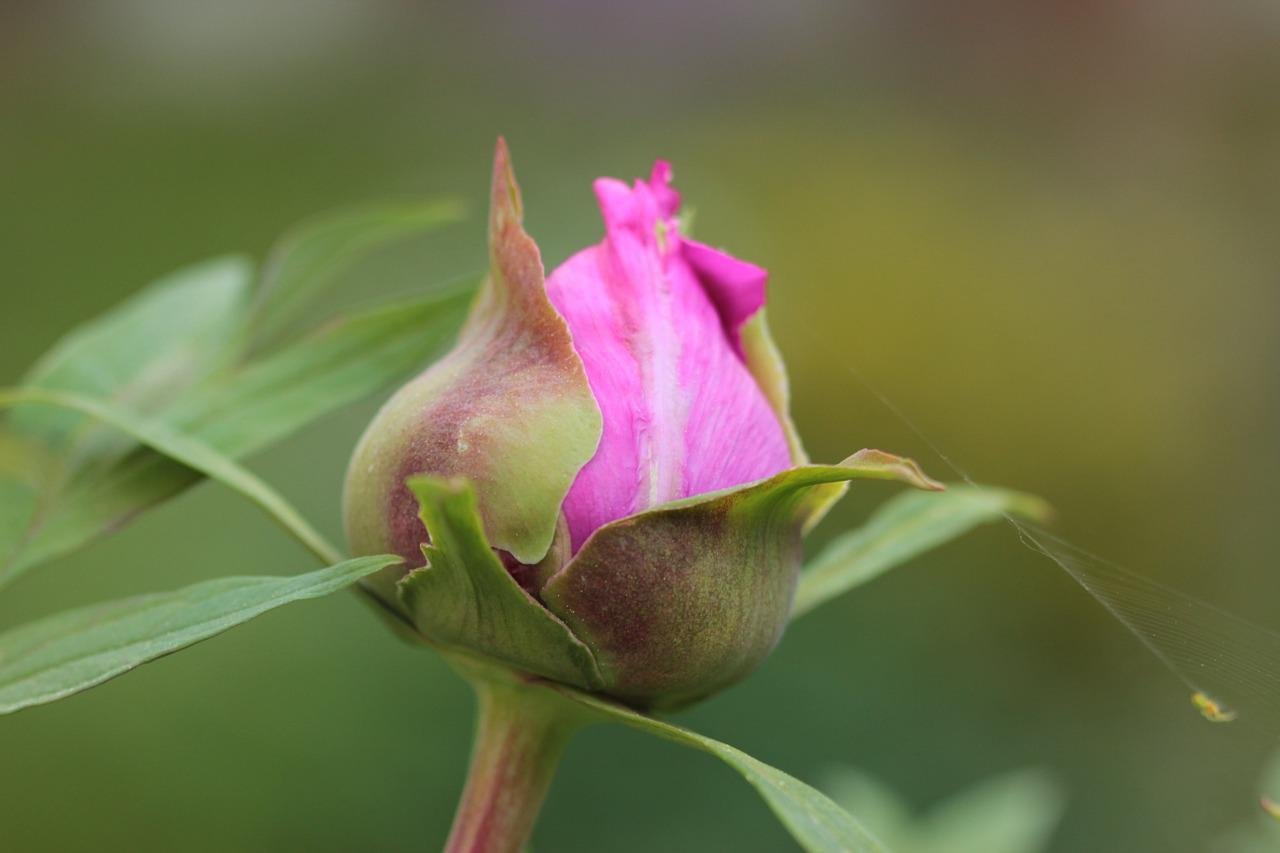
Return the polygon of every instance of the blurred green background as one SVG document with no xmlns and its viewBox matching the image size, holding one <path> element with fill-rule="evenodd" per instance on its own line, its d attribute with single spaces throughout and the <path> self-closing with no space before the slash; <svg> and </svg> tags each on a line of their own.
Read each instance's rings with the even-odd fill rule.
<svg viewBox="0 0 1280 853">
<path fill-rule="evenodd" d="M 574 0 L 467 4 L 121 0 L 0 5 L 0 382 L 12 383 L 58 334 L 176 266 L 229 250 L 262 253 L 285 227 L 316 211 L 370 199 L 456 192 L 481 206 L 494 135 L 508 135 L 525 193 L 528 223 L 551 266 L 600 236 L 590 179 L 647 174 L 653 157 L 670 158 L 701 237 L 770 268 L 773 325 L 793 371 L 796 416 L 815 458 L 833 460 L 866 445 L 915 455 L 937 476 L 956 475 L 852 374 L 865 375 L 973 478 L 1037 491 L 1059 508 L 1058 531 L 1080 545 L 1276 628 L 1280 406 L 1276 237 L 1280 216 L 1280 14 L 1267 3 L 1087 2 L 603 3 Z M 1046 768 L 1069 798 L 1054 851 L 1199 851 L 1256 811 L 1256 780 L 1275 734 L 1203 723 L 1179 682 L 1060 570 L 998 525 L 927 557 L 800 621 L 756 677 L 680 718 L 802 778 L 818 782 L 840 764 L 872 774 L 921 810 L 977 780 L 1024 767 Z M 9 850 L 432 850 L 445 835 L 468 754 L 471 696 L 436 658 L 399 643 L 349 595 L 292 606 L 86 694 L 0 720 L 0 849 Z M 786 850 L 793 844 L 738 776 L 709 758 L 618 729 L 594 729 L 572 743 L 534 843 L 539 851 Z M 256 512 L 218 487 L 205 484 L 90 550 L 32 573 L 0 595 L 0 628 L 78 604 L 230 574 L 305 571 L 312 561 Z M 378 402 L 372 399 L 251 461 L 335 536 L 345 456 Z M 482 216 L 437 237 L 408 243 L 363 268 L 371 289 L 409 291 L 478 270 L 485 260 Z M 857 522 L 890 488 L 860 486 L 813 543 Z"/>
</svg>

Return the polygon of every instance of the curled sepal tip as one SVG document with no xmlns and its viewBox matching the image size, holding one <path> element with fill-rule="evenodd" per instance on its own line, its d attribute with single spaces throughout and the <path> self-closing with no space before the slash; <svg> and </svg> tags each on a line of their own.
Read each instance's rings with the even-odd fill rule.
<svg viewBox="0 0 1280 853">
<path fill-rule="evenodd" d="M 485 540 L 478 514 L 475 491 L 467 480 L 420 476 L 409 479 L 408 486 L 419 503 L 422 521 L 430 537 L 430 544 L 420 546 L 428 564 L 409 573 L 396 585 L 400 605 L 423 635 L 439 644 L 468 650 L 505 665 L 588 690 L 597 689 L 602 683 L 590 650 L 558 619 L 520 587 Z"/>
<path fill-rule="evenodd" d="M 839 465 L 859 469 L 861 478 L 897 480 L 927 491 L 945 491 L 945 485 L 929 477 L 914 460 L 879 450 L 868 448 L 856 452 Z M 802 524 L 805 534 L 813 529 L 843 496 L 848 489 L 848 480 L 815 487 L 806 498 Z"/>
</svg>

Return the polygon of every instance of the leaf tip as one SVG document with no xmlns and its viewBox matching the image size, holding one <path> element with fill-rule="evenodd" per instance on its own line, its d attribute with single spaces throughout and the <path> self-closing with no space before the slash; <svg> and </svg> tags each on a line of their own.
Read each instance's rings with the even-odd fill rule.
<svg viewBox="0 0 1280 853">
<path fill-rule="evenodd" d="M 1054 507 L 1046 500 L 1035 495 L 1020 493 L 1010 502 L 1010 511 L 1040 524 L 1049 524 L 1056 518 L 1057 513 Z"/>
<path fill-rule="evenodd" d="M 499 233 L 504 225 L 511 223 L 519 224 L 522 220 L 522 202 L 515 176 L 509 149 L 504 137 L 499 135 L 496 141 L 491 189 L 490 227 L 492 232 Z"/>
</svg>

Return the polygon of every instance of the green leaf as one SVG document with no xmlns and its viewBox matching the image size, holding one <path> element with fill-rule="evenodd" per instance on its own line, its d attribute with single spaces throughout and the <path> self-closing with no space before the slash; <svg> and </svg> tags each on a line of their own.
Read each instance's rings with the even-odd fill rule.
<svg viewBox="0 0 1280 853">
<path fill-rule="evenodd" d="M 921 828 L 931 843 L 928 849 L 931 853 L 945 853 L 952 850 L 981 850 L 987 853 L 1033 853 L 1047 849 L 1054 830 L 1062 815 L 1064 804 L 1060 789 L 1045 772 L 1033 769 L 1014 772 L 978 783 L 948 798 L 930 811 Z"/>
<path fill-rule="evenodd" d="M 230 577 L 196 584 L 174 592 L 146 595 L 69 611 L 0 634 L 0 713 L 10 713 L 29 706 L 50 702 L 83 691 L 145 663 L 208 638 L 286 603 L 327 595 L 399 560 L 395 557 L 384 555 L 355 559 L 296 577 Z"/>
<path fill-rule="evenodd" d="M 823 773 L 818 787 L 831 797 L 833 801 L 851 813 L 857 814 L 863 823 L 885 844 L 898 853 L 917 853 L 914 848 L 915 838 L 914 816 L 910 804 L 879 779 L 851 767 L 835 765 Z"/>
<path fill-rule="evenodd" d="M 1017 771 L 983 781 L 950 796 L 922 815 L 913 813 L 908 804 L 877 781 L 857 771 L 842 767 L 831 774 L 826 787 L 837 803 L 860 814 L 881 839 L 898 853 L 949 853 L 956 850 L 989 853 L 1035 853 L 1046 849 L 1063 811 L 1063 796 L 1057 784 L 1042 770 Z"/>
<path fill-rule="evenodd" d="M 595 690 L 602 682 L 591 653 L 566 626 L 518 585 L 486 540 L 477 509 L 475 491 L 467 480 L 420 476 L 409 479 L 409 488 L 420 503 L 421 518 L 431 543 L 422 547 L 429 565 L 412 571 L 397 584 L 398 603 L 417 627 L 431 641 L 483 655 L 488 659 L 562 682 Z"/>
<path fill-rule="evenodd" d="M 247 303 L 253 268 L 242 258 L 222 258 L 187 267 L 151 285 L 108 312 L 67 333 L 37 363 L 23 380 L 30 386 L 91 397 L 111 405 L 122 405 L 144 416 L 159 413 L 191 386 L 211 376 L 231 358 L 232 343 Z M 81 508 L 68 507 L 68 515 L 102 514 L 101 523 L 85 522 L 79 532 L 68 530 L 41 535 L 60 500 L 69 491 L 89 492 L 131 454 L 134 442 L 73 409 L 43 406 L 14 409 L 0 428 L 0 540 L 0 584 L 26 567 L 58 552 L 55 541 L 78 544 L 136 509 L 128 503 L 116 514 L 108 513 L 109 496 L 99 492 L 86 497 Z M 179 482 L 186 482 L 191 476 L 179 468 Z"/>
<path fill-rule="evenodd" d="M 391 202 L 326 213 L 301 223 L 283 237 L 269 256 L 261 285 L 256 294 L 252 311 L 251 334 L 255 344 L 274 337 L 293 323 L 308 305 L 331 289 L 340 271 L 379 245 L 410 235 L 461 221 L 466 208 L 456 200 L 446 199 L 426 202 Z"/>
<path fill-rule="evenodd" d="M 890 569 L 967 532 L 976 526 L 1014 515 L 1041 520 L 1051 512 L 1046 503 L 1031 495 L 992 488 L 955 485 L 940 493 L 908 492 L 895 497 L 878 509 L 864 526 L 838 537 L 806 567 L 800 579 L 792 609 L 793 620 L 829 600 L 877 577 Z"/>
<path fill-rule="evenodd" d="M 82 413 L 115 427 L 144 445 L 207 476 L 228 486 L 260 506 L 298 538 L 301 543 L 326 562 L 337 562 L 341 553 L 330 544 L 282 497 L 264 482 L 199 440 L 173 430 L 163 423 L 139 419 L 131 414 L 93 399 L 69 393 L 33 388 L 0 389 L 0 407 L 22 403 L 50 405 Z"/>
<path fill-rule="evenodd" d="M 141 414 L 159 411 L 182 391 L 214 372 L 230 357 L 232 340 L 247 303 L 253 268 L 245 258 L 227 257 L 192 265 L 155 282 L 105 314 L 71 331 L 56 343 L 24 377 L 23 385 L 78 393 L 127 406 Z M 84 420 L 74 412 L 46 410 L 16 413 L 10 422 L 19 433 L 39 436 L 44 443 L 57 448 L 85 438 L 74 431 Z"/>
<path fill-rule="evenodd" d="M 866 853 L 887 849 L 851 815 L 819 791 L 731 746 L 681 727 L 571 689 L 550 686 L 570 700 L 595 712 L 600 718 L 622 723 L 636 729 L 710 754 L 720 759 L 737 771 L 754 787 L 803 849 L 815 853 Z"/>
<path fill-rule="evenodd" d="M 1280 802 L 1280 751 L 1275 751 L 1264 766 L 1260 781 L 1260 794 L 1272 802 Z"/>
<path fill-rule="evenodd" d="M 315 419 L 361 399 L 419 370 L 446 346 L 464 318 L 475 286 L 464 286 L 406 302 L 335 319 L 321 329 L 288 346 L 264 356 L 191 393 L 165 414 L 166 419 L 229 455 L 238 456 L 261 449 Z"/>
<path fill-rule="evenodd" d="M 209 449 L 233 458 L 251 453 L 323 415 L 352 402 L 412 371 L 440 348 L 460 322 L 470 295 L 468 291 L 457 291 L 344 319 L 217 382 L 195 390 L 164 413 L 165 421 Z M 199 480 L 207 470 L 167 451 L 165 447 L 151 444 L 156 453 L 136 453 L 118 462 L 99 476 L 80 478 L 45 496 L 42 514 L 29 526 L 23 551 L 6 570 L 0 562 L 0 582 L 39 562 L 68 552 L 113 529 L 139 511 L 171 497 Z M 131 420 L 125 412 L 117 411 L 118 417 Z M 331 552 L 322 559 L 334 562 Z M 222 480 L 235 489 L 236 482 Z"/>
<path fill-rule="evenodd" d="M 1253 807 L 1247 819 L 1238 822 L 1218 838 L 1211 849 L 1225 853 L 1273 853 L 1280 848 L 1280 817 L 1274 812 L 1280 802 L 1280 750 L 1272 753 L 1263 767 L 1259 784 L 1259 801 Z"/>
<path fill-rule="evenodd" d="M 247 358 L 243 352 L 248 268 L 242 261 L 226 260 L 196 266 L 154 285 L 109 314 L 69 334 L 34 369 L 28 379 L 40 387 L 100 400 L 126 416 L 162 423 L 234 458 L 261 448 L 325 414 L 409 376 L 446 345 L 463 319 L 471 288 L 462 288 L 333 320 L 309 335 Z M 198 470 L 137 446 L 136 440 L 65 408 L 20 406 L 0 426 L 0 520 L 0 585 L 43 561 L 68 553 L 118 528 L 140 512 L 174 495 L 201 479 Z"/>
</svg>

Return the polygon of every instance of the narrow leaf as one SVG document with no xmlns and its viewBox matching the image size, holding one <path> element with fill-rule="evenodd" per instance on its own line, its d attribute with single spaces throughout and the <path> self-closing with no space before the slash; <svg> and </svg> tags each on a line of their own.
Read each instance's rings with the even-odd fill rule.
<svg viewBox="0 0 1280 853">
<path fill-rule="evenodd" d="M 357 401 L 419 370 L 449 343 L 464 317 L 475 288 L 472 284 L 414 300 L 335 319 L 316 332 L 245 365 L 215 382 L 194 390 L 168 412 L 165 419 L 234 457 L 256 451 L 326 414 Z"/>
<path fill-rule="evenodd" d="M 231 340 L 247 302 L 253 267 L 242 257 L 226 257 L 191 265 L 151 284 L 110 311 L 68 332 L 42 357 L 23 379 L 24 385 L 83 394 L 106 401 L 128 405 L 133 410 L 150 414 L 161 409 L 183 390 L 215 371 L 228 360 Z M 37 436 L 49 447 L 63 447 L 81 458 L 107 455 L 103 448 L 86 448 L 91 438 L 76 431 L 85 419 L 75 412 L 46 410 L 14 413 L 11 424 L 18 433 Z"/>
<path fill-rule="evenodd" d="M 68 332 L 27 374 L 22 385 L 78 395 L 193 436 L 233 458 L 258 449 L 340 406 L 374 392 L 419 370 L 461 323 L 466 295 L 455 290 L 411 303 L 321 323 L 306 337 L 285 334 L 312 317 L 338 272 L 355 259 L 394 238 L 457 221 L 461 207 L 452 201 L 379 205 L 322 216 L 292 231 L 278 247 L 255 297 L 250 292 L 255 272 L 247 260 L 233 256 L 195 264 L 156 282 L 108 312 Z M 135 438 L 66 407 L 20 406 L 0 422 L 0 493 L 7 497 L 0 509 L 0 583 L 116 530 L 142 511 L 200 480 L 198 472 L 139 446 Z"/>
<path fill-rule="evenodd" d="M 954 851 L 980 851 L 984 853 L 1035 853 L 1046 849 L 1063 811 L 1064 799 L 1058 785 L 1046 772 L 1030 768 L 986 779 L 950 795 L 922 813 L 875 778 L 857 770 L 841 766 L 828 773 L 824 788 L 839 805 L 860 815 L 884 843 L 903 853 L 950 853 Z"/>
<path fill-rule="evenodd" d="M 852 816 L 819 791 L 731 746 L 670 723 L 656 719 L 568 688 L 551 687 L 570 700 L 595 712 L 600 718 L 622 723 L 636 729 L 710 754 L 720 759 L 737 771 L 754 787 L 803 849 L 812 853 L 871 853 L 885 850 L 882 844 Z"/>
<path fill-rule="evenodd" d="M 259 449 L 325 414 L 373 393 L 420 368 L 451 339 L 465 312 L 470 289 L 457 290 L 341 318 L 314 333 L 251 362 L 228 369 L 183 392 L 149 420 L 166 425 L 233 459 Z M 42 436 L 0 428 L 0 491 L 18 493 L 23 501 L 0 507 L 0 585 L 31 567 L 76 549 L 117 528 L 141 511 L 177 494 L 199 480 L 202 468 L 169 458 L 164 449 L 154 446 L 146 453 L 118 435 L 79 450 L 75 459 L 59 446 L 48 446 Z M 13 413 L 27 418 L 27 426 L 49 416 L 50 408 L 24 406 Z M 81 413 L 71 412 L 72 423 L 84 421 Z"/>
<path fill-rule="evenodd" d="M 147 421 L 105 403 L 74 394 L 35 388 L 0 389 L 0 407 L 24 403 L 47 404 L 87 414 L 120 430 L 144 445 L 203 474 L 228 486 L 263 508 L 306 547 L 326 562 L 337 562 L 341 553 L 319 533 L 279 494 L 259 478 L 200 441 L 173 430 L 159 422 Z"/>
<path fill-rule="evenodd" d="M 1025 494 L 993 488 L 952 485 L 944 493 L 906 492 L 884 503 L 864 526 L 837 538 L 802 572 L 792 609 L 793 619 L 915 557 L 962 535 L 978 525 L 999 520 L 1010 514 L 1039 520 L 1049 514 L 1049 507 L 1041 499 Z"/>
<path fill-rule="evenodd" d="M 10 713 L 29 706 L 50 702 L 88 689 L 144 663 L 213 636 L 269 610 L 294 601 L 319 597 L 343 588 L 399 560 L 385 555 L 355 559 L 296 577 L 233 577 L 204 582 L 173 592 L 148 595 L 72 610 L 0 634 L 0 713 Z"/>
<path fill-rule="evenodd" d="M 1032 769 L 1015 772 L 986 780 L 948 798 L 931 810 L 923 828 L 932 844 L 926 849 L 940 853 L 951 850 L 980 850 L 989 853 L 1034 853 L 1047 848 L 1064 809 L 1063 795 L 1051 777 L 1042 771 Z"/>
<path fill-rule="evenodd" d="M 326 213 L 299 224 L 282 238 L 269 256 L 261 285 L 255 297 L 251 323 L 253 340 L 257 343 L 276 335 L 294 321 L 307 305 L 328 292 L 342 270 L 374 248 L 393 240 L 461 221 L 465 213 L 463 205 L 456 200 L 436 200 L 427 202 L 391 202 Z"/>
</svg>

